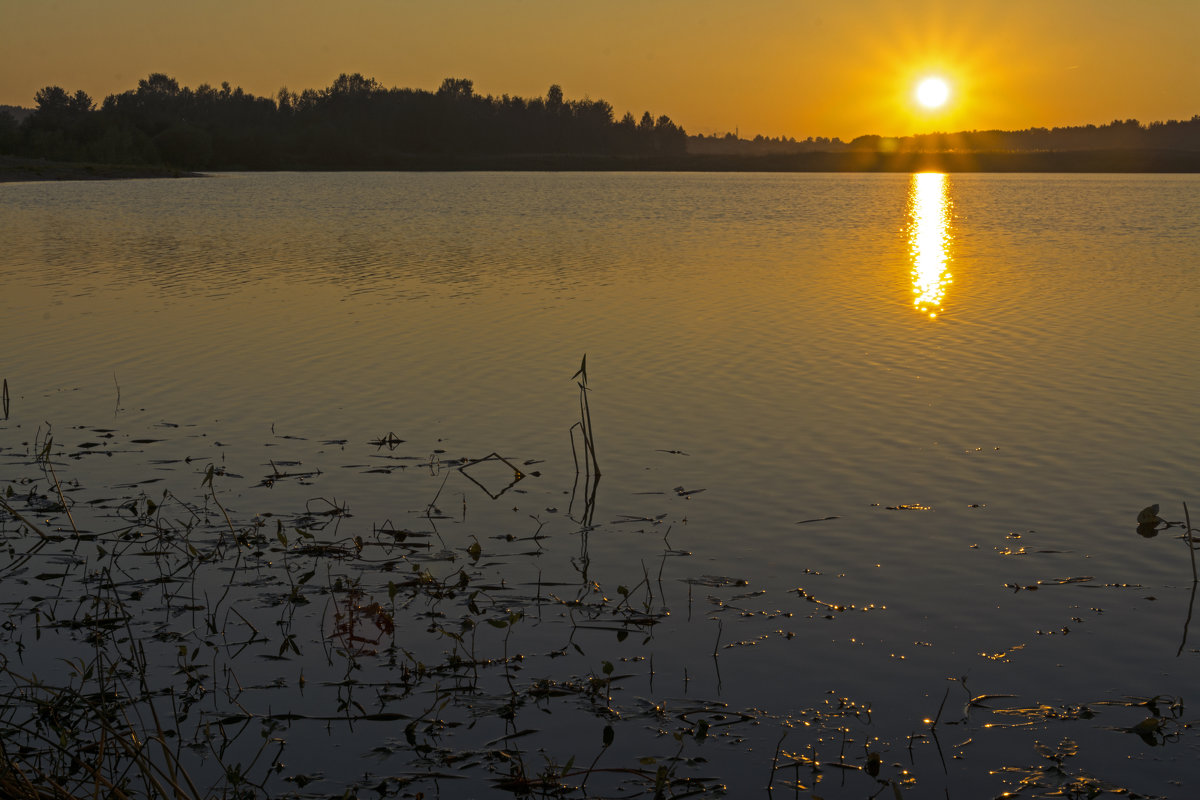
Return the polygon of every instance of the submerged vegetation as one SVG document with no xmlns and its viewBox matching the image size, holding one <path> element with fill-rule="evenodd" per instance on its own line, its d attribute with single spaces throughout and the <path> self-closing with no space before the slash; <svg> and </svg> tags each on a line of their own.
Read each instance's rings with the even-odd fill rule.
<svg viewBox="0 0 1200 800">
<path fill-rule="evenodd" d="M 543 461 L 493 453 L 478 459 L 436 451 L 424 456 L 392 430 L 366 443 L 274 437 L 306 458 L 271 457 L 251 476 L 224 462 L 193 456 L 197 434 L 163 422 L 150 432 L 82 425 L 61 436 L 45 423 L 31 436 L 14 423 L 0 427 L 0 578 L 0 793 L 15 798 L 459 797 L 463 796 L 684 798 L 780 792 L 783 797 L 927 797 L 926 785 L 965 759 L 972 792 L 1004 789 L 1018 797 L 1145 796 L 1093 772 L 1076 740 L 1107 732 L 1154 748 L 1197 740 L 1182 697 L 1089 697 L 1067 705 L 973 690 L 963 675 L 932 695 L 925 721 L 883 720 L 871 702 L 804 685 L 781 707 L 735 706 L 719 699 L 724 660 L 771 634 L 791 640 L 797 631 L 849 613 L 877 612 L 796 588 L 787 600 L 768 601 L 749 579 L 700 571 L 672 540 L 679 504 L 702 490 L 682 488 L 650 498 L 663 512 L 635 509 L 606 523 L 594 521 L 600 475 L 585 359 L 576 375 L 581 419 L 567 431 L 575 451 L 574 475 L 544 473 Z M 396 520 L 359 520 L 350 501 L 315 493 L 328 469 L 352 470 L 371 486 L 409 498 Z M 1138 515 L 1138 533 L 1179 532 L 1195 564 L 1195 531 L 1185 505 L 1183 522 L 1168 522 L 1154 505 Z M 601 562 L 592 556 L 593 537 L 608 537 L 635 554 L 636 569 Z M 988 743 L 1033 757 L 1033 763 L 992 762 Z M 687 691 L 702 672 L 712 672 L 718 697 Z M 1079 577 L 1010 587 L 1017 591 L 1090 582 Z M 545 505 L 573 480 L 567 513 Z M 683 694 L 670 676 L 681 665 Z"/>
</svg>

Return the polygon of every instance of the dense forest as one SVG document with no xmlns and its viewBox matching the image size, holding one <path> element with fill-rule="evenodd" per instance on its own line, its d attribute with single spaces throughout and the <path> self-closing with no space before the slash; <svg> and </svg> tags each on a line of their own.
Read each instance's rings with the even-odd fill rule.
<svg viewBox="0 0 1200 800">
<path fill-rule="evenodd" d="M 83 161 L 110 164 L 163 164 L 191 169 L 376 168 L 410 165 L 414 156 L 551 154 L 628 156 L 684 154 L 688 135 L 665 115 L 654 118 L 647 110 L 638 121 L 630 112 L 616 121 L 612 105 L 602 100 L 567 100 L 559 86 L 552 85 L 544 98 L 498 97 L 476 95 L 471 80 L 447 78 L 436 92 L 385 87 L 361 74 L 341 75 L 328 88 L 297 93 L 282 88 L 275 98 L 257 97 L 225 83 L 219 89 L 205 84 L 193 90 L 158 72 L 138 82 L 138 88 L 106 97 L 99 107 L 86 93 L 49 85 L 35 93 L 36 107 L 18 123 L 14 114 L 0 110 L 0 154 L 64 161 Z"/>
<path fill-rule="evenodd" d="M 257 97 L 231 85 L 183 87 L 166 74 L 156 73 L 138 82 L 137 88 L 106 97 L 98 106 L 86 93 L 49 85 L 35 93 L 33 110 L 0 105 L 0 156 L 100 164 L 155 165 L 194 170 L 239 169 L 581 168 L 626 169 L 907 170 L 924 154 L 943 154 L 946 168 L 1001 170 L 1106 169 L 1145 171 L 1200 169 L 1200 118 L 1144 124 L 1132 119 L 1102 125 L 940 133 L 894 138 L 871 135 L 844 142 L 836 138 L 742 138 L 735 133 L 691 137 L 667 116 L 625 114 L 617 121 L 612 105 L 602 100 L 568 100 L 556 84 L 541 98 L 477 95 L 470 79 L 446 78 L 436 92 L 385 87 L 361 74 L 342 74 L 327 88 L 296 93 L 283 88 L 273 97 Z"/>
</svg>

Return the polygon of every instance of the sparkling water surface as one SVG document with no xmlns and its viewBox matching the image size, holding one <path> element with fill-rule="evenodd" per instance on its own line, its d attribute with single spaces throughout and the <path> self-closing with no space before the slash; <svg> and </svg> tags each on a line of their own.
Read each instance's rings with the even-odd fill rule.
<svg viewBox="0 0 1200 800">
<path fill-rule="evenodd" d="M 94 497 L 204 496 L 204 468 L 214 464 L 222 503 L 241 520 L 330 498 L 349 507 L 336 536 L 368 536 L 380 524 L 429 528 L 429 507 L 443 512 L 434 549 L 459 554 L 477 540 L 499 579 L 537 589 L 556 581 L 610 595 L 646 580 L 659 621 L 644 637 L 581 632 L 562 673 L 580 676 L 617 661 L 626 719 L 637 706 L 708 701 L 760 715 L 731 747 L 695 751 L 735 797 L 764 791 L 772 766 L 807 751 L 802 719 L 830 699 L 870 705 L 841 745 L 823 730 L 821 761 L 883 751 L 882 773 L 910 796 L 976 797 L 1041 790 L 1021 780 L 1047 760 L 1035 747 L 1078 742 L 1068 773 L 1149 795 L 1181 797 L 1200 780 L 1200 748 L 1185 711 L 1176 736 L 1154 747 L 1127 731 L 1149 713 L 1127 698 L 1172 697 L 1195 703 L 1198 633 L 1185 641 L 1194 583 L 1181 527 L 1138 537 L 1137 512 L 1156 502 L 1165 520 L 1182 521 L 1184 501 L 1200 511 L 1197 344 L 1200 340 L 1200 179 L 1192 175 L 271 174 L 222 174 L 194 180 L 11 184 L 0 187 L 0 375 L 9 385 L 8 419 L 0 423 L 1 482 L 20 492 L 43 475 L 33 456 L 49 432 L 60 451 L 56 476 Z M 373 742 L 405 737 L 358 722 L 357 740 L 296 723 L 286 761 L 323 760 L 318 796 L 362 778 L 413 773 L 400 756 L 363 760 Z M 7 653 L 34 664 L 73 652 L 68 631 L 31 646 L 28 595 L 51 596 L 38 564 L 6 579 Z M 600 746 L 603 719 L 524 711 L 544 751 L 589 762 Z M 239 666 L 242 683 L 323 673 L 331 612 L 316 610 L 299 629 L 304 655 Z M 584 354 L 600 480 L 578 491 L 570 430 L 581 414 L 574 374 Z M 776 791 L 862 798 L 882 789 L 873 776 L 779 771 Z M 561 610 L 529 602 L 532 590 L 509 604 L 525 611 L 522 646 L 541 652 L 563 644 Z M 475 485 L 455 467 L 496 452 L 527 473 L 511 490 L 504 468 Z M 467 777 L 468 785 L 418 783 L 429 796 L 484 796 L 505 790 Z M 380 597 L 393 576 L 339 562 Z M 1060 722 L 1029 709 L 1087 707 L 1097 716 Z M 27 532 L 11 519 L 0 528 L 17 553 Z M 623 753 L 675 752 L 652 737 Z M 538 531 L 540 556 L 512 544 Z M 929 727 L 945 697 L 935 749 Z M 69 531 L 64 515 L 49 515 L 48 526 Z M 604 756 L 618 766 L 625 738 Z M 391 433 L 403 444 L 369 444 Z"/>
</svg>

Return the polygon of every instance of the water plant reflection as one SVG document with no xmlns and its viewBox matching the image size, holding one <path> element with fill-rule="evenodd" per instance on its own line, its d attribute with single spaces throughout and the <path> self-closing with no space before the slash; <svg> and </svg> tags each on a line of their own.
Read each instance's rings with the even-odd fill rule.
<svg viewBox="0 0 1200 800">
<path fill-rule="evenodd" d="M 914 173 L 911 181 L 908 206 L 908 231 L 909 249 L 912 261 L 912 278 L 915 309 L 933 319 L 941 312 L 946 288 L 953 280 L 948 268 L 951 235 L 950 230 L 951 208 L 948 179 L 944 173 Z"/>
</svg>

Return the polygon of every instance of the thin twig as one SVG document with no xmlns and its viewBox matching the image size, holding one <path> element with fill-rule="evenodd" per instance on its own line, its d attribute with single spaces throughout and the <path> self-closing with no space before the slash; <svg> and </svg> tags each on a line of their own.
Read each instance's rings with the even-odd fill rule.
<svg viewBox="0 0 1200 800">
<path fill-rule="evenodd" d="M 767 787 L 768 793 L 772 792 L 774 779 L 776 773 L 778 768 L 778 763 L 781 751 L 782 744 L 786 737 L 788 732 L 785 730 L 778 741 L 772 764 L 771 773 Z"/>
<path fill-rule="evenodd" d="M 230 532 L 236 536 L 236 532 L 229 516 L 226 510 L 217 497 L 215 490 L 215 484 L 214 480 L 215 472 L 215 465 L 209 464 L 207 468 L 205 477 L 202 483 L 202 487 L 207 484 L 213 501 L 221 512 L 226 522 Z"/>
<path fill-rule="evenodd" d="M 4 500 L 0 498 L 0 507 L 2 507 L 11 514 L 28 527 L 43 540 L 49 540 L 51 537 L 42 531 L 40 528 L 18 512 Z"/>
<path fill-rule="evenodd" d="M 63 508 L 71 525 L 73 531 L 77 536 L 79 532 L 67 503 L 52 463 L 48 456 L 45 463 L 48 467 Z"/>
<path fill-rule="evenodd" d="M 1193 530 L 1190 520 L 1189 511 L 1186 502 L 1183 504 L 1186 528 L 1185 541 L 1189 550 L 1193 575 L 1193 585 L 1188 607 L 1188 612 L 1184 627 L 1180 645 L 1177 651 L 1177 658 L 1181 655 L 1186 644 L 1189 629 L 1193 614 L 1198 582 Z"/>
<path fill-rule="evenodd" d="M 1192 526 L 1190 522 L 1190 516 L 1186 502 L 1184 502 L 1183 507 L 1185 515 L 1186 533 L 1186 539 L 1191 559 L 1191 563 L 1194 583 L 1198 580 L 1197 575 L 1197 569 L 1194 544 L 1194 539 Z"/>
<path fill-rule="evenodd" d="M 931 729 L 936 728 L 948 697 L 949 691 L 950 691 L 948 686 L 947 688 L 934 720 L 931 725 Z"/>
</svg>

